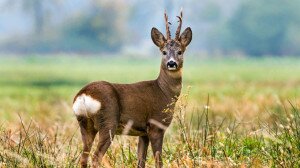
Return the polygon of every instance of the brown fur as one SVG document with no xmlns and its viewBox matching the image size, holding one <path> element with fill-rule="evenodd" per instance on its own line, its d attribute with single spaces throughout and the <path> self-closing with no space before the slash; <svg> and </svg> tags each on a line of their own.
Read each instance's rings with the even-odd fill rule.
<svg viewBox="0 0 300 168">
<path fill-rule="evenodd" d="M 161 52 L 165 51 L 167 54 L 163 55 L 160 73 L 156 80 L 144 81 L 132 84 L 118 84 L 102 81 L 90 83 L 79 91 L 74 100 L 80 95 L 85 94 L 90 96 L 101 103 L 101 109 L 95 114 L 91 116 L 77 116 L 81 130 L 84 147 L 84 151 L 81 158 L 81 163 L 82 167 L 86 167 L 89 153 L 94 139 L 97 132 L 99 132 L 99 142 L 93 158 L 93 166 L 97 167 L 109 146 L 114 135 L 120 135 L 129 121 L 133 122 L 132 126 L 127 135 L 139 136 L 138 151 L 138 167 L 145 167 L 145 162 L 149 140 L 151 144 L 156 161 L 156 167 L 162 167 L 162 162 L 161 158 L 163 138 L 165 132 L 165 128 L 169 126 L 172 120 L 173 115 L 172 110 L 174 109 L 175 103 L 181 91 L 182 82 L 183 53 L 191 40 L 191 31 L 188 27 L 179 40 L 172 40 L 166 41 L 163 35 L 157 29 L 153 28 L 151 33 L 153 42 L 160 48 Z M 167 62 L 170 58 L 174 59 L 178 65 L 178 69 L 170 71 L 167 66 Z M 154 123 L 156 122 L 162 124 L 163 128 Z M 167 108 L 172 112 L 163 112 Z M 180 50 L 182 54 L 178 54 Z M 187 33 L 189 37 L 186 37 Z"/>
</svg>

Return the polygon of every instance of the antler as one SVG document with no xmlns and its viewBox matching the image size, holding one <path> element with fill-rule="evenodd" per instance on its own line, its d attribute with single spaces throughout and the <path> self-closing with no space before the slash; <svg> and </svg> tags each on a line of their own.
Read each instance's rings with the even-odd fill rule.
<svg viewBox="0 0 300 168">
<path fill-rule="evenodd" d="M 175 36 L 175 40 L 179 40 L 180 36 L 180 34 L 182 23 L 182 19 L 183 15 L 182 8 L 181 9 L 180 14 L 181 15 L 176 17 L 180 20 L 178 20 L 179 24 L 177 29 L 176 32 Z"/>
<path fill-rule="evenodd" d="M 169 27 L 169 24 L 172 24 L 168 21 L 168 17 L 166 13 L 166 9 L 164 15 L 165 18 L 166 30 L 166 36 L 167 40 L 171 40 L 171 35 Z"/>
</svg>

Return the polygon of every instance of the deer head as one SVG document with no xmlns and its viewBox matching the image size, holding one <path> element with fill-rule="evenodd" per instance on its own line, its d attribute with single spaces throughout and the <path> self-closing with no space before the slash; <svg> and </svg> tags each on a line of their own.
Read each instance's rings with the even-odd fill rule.
<svg viewBox="0 0 300 168">
<path fill-rule="evenodd" d="M 169 25 L 172 24 L 168 21 L 168 17 L 165 10 L 164 17 L 165 17 L 166 33 L 166 37 L 156 28 L 153 27 L 151 31 L 151 36 L 152 40 L 156 46 L 158 46 L 161 52 L 162 56 L 162 68 L 169 71 L 177 71 L 181 69 L 183 65 L 183 55 L 187 46 L 188 46 L 192 39 L 192 31 L 190 27 L 187 28 L 180 34 L 182 23 L 182 11 L 181 9 L 180 16 L 177 16 L 179 24 L 174 39 L 171 38 L 171 34 L 169 29 Z"/>
</svg>

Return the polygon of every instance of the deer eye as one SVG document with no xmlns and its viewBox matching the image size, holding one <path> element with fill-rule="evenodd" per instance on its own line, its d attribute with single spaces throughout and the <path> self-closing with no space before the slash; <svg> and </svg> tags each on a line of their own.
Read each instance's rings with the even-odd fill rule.
<svg viewBox="0 0 300 168">
<path fill-rule="evenodd" d="M 165 51 L 162 52 L 163 55 L 167 55 L 167 52 Z"/>
<path fill-rule="evenodd" d="M 182 54 L 182 51 L 178 51 L 177 54 L 180 55 Z"/>
</svg>

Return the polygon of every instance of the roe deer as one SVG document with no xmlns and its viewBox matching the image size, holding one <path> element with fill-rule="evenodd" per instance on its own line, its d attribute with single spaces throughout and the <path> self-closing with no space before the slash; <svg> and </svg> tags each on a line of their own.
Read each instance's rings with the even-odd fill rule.
<svg viewBox="0 0 300 168">
<path fill-rule="evenodd" d="M 166 129 L 171 123 L 173 116 L 173 112 L 164 112 L 164 109 L 174 110 L 175 103 L 181 91 L 182 85 L 183 54 L 192 39 L 192 32 L 189 26 L 180 36 L 182 22 L 182 10 L 178 18 L 179 25 L 176 31 L 175 39 L 171 39 L 168 18 L 165 11 L 166 38 L 157 28 L 152 28 L 151 33 L 151 37 L 155 45 L 159 47 L 162 55 L 162 59 L 160 69 L 160 73 L 157 79 L 130 84 L 117 84 L 104 81 L 94 82 L 89 84 L 80 90 L 74 99 L 73 106 L 73 110 L 79 123 L 82 136 L 83 146 L 83 151 L 80 162 L 82 167 L 87 167 L 88 157 L 96 134 L 99 133 L 99 141 L 92 160 L 93 167 L 97 167 L 100 163 L 109 146 L 114 135 L 126 134 L 133 136 L 139 136 L 138 149 L 137 153 L 138 157 L 138 167 L 145 167 L 147 149 L 150 141 L 153 152 L 156 167 L 162 167 L 162 157 L 161 159 L 163 139 Z"/>
</svg>

